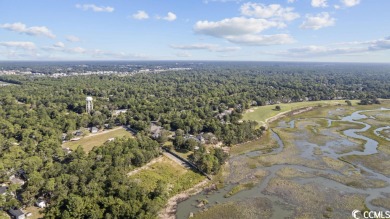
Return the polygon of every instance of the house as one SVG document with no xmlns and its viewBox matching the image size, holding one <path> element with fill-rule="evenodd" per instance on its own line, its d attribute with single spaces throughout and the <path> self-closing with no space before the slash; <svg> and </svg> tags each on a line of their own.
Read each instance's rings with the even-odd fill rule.
<svg viewBox="0 0 390 219">
<path fill-rule="evenodd" d="M 204 139 L 206 144 L 216 144 L 218 143 L 218 139 L 213 133 L 209 132 L 207 133 L 206 133 L 202 135 Z"/>
<path fill-rule="evenodd" d="M 76 130 L 73 134 L 75 136 L 82 136 L 83 134 L 84 133 L 80 130 Z"/>
<path fill-rule="evenodd" d="M 216 118 L 223 119 L 224 116 L 227 115 L 231 115 L 234 109 L 232 108 L 229 109 L 224 111 L 225 112 L 220 113 L 215 116 Z"/>
<path fill-rule="evenodd" d="M 69 148 L 62 148 L 62 150 L 66 153 L 64 154 L 68 154 L 72 153 L 72 150 Z"/>
<path fill-rule="evenodd" d="M 163 129 L 163 127 L 155 125 L 156 124 L 151 123 L 150 130 L 152 137 L 152 138 L 157 139 L 159 137 L 160 137 L 162 129 Z"/>
<path fill-rule="evenodd" d="M 121 109 L 117 110 L 114 110 L 114 113 L 112 113 L 116 116 L 120 115 L 122 113 L 126 113 L 127 111 L 127 109 Z"/>
<path fill-rule="evenodd" d="M 91 127 L 90 130 L 91 133 L 94 134 L 98 132 L 98 128 L 96 127 Z"/>
<path fill-rule="evenodd" d="M 200 133 L 200 134 L 196 136 L 197 141 L 203 144 L 205 144 L 205 141 L 206 143 L 204 136 L 203 138 L 203 133 Z"/>
<path fill-rule="evenodd" d="M 19 219 L 24 219 L 26 218 L 24 213 L 19 209 L 11 209 L 8 211 L 9 213 L 12 217 L 12 218 Z"/>
<path fill-rule="evenodd" d="M 46 207 L 46 203 L 45 200 L 39 199 L 35 202 L 35 203 L 37 207 L 41 208 L 45 208 Z"/>
<path fill-rule="evenodd" d="M 24 185 L 25 181 L 18 177 L 14 175 L 12 175 L 9 179 L 9 181 L 13 184 L 15 184 Z"/>
<path fill-rule="evenodd" d="M 62 137 L 61 135 L 62 141 L 65 141 L 67 136 L 67 134 L 66 133 L 62 133 Z"/>
<path fill-rule="evenodd" d="M 8 187 L 4 186 L 1 186 L 0 189 L 0 195 L 6 195 L 6 194 Z"/>
</svg>

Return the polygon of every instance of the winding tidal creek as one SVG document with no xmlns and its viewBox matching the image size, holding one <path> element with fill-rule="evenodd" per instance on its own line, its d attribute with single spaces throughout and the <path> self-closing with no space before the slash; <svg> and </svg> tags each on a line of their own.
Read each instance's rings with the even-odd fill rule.
<svg viewBox="0 0 390 219">
<path fill-rule="evenodd" d="M 312 202 L 314 211 L 317 203 L 322 201 L 328 205 L 319 218 L 325 215 L 332 218 L 345 215 L 344 219 L 349 217 L 352 209 L 333 206 L 331 194 L 335 194 L 338 201 L 351 197 L 361 201 L 367 209 L 381 211 L 390 210 L 372 203 L 373 199 L 390 199 L 390 180 L 389 176 L 378 172 L 358 162 L 354 163 L 346 162 L 344 158 L 350 157 L 374 155 L 378 153 L 378 142 L 362 134 L 370 129 L 371 125 L 363 121 L 368 118 L 364 113 L 376 111 L 390 114 L 390 109 L 381 108 L 373 110 L 361 110 L 337 119 L 321 118 L 322 119 L 305 118 L 294 119 L 288 122 L 284 120 L 279 122 L 277 126 L 270 130 L 271 137 L 277 146 L 270 151 L 256 150 L 233 156 L 228 161 L 228 173 L 225 177 L 223 188 L 213 191 L 201 192 L 178 204 L 176 217 L 180 219 L 225 203 L 237 203 L 258 198 L 264 199 L 271 203 L 272 213 L 270 218 L 294 218 L 297 214 L 297 209 L 304 209 L 303 200 L 313 189 L 313 194 L 317 194 L 318 198 L 308 198 L 308 210 Z M 355 125 L 362 128 L 348 128 L 339 133 L 333 131 L 335 124 L 339 122 Z M 238 185 L 244 184 L 252 181 L 251 187 L 238 192 L 232 195 L 228 193 Z M 297 198 L 297 193 L 288 193 L 290 188 L 301 188 L 310 191 Z M 381 131 L 389 129 L 389 125 L 375 130 L 375 135 L 380 136 Z M 240 163 L 259 161 L 256 165 L 241 165 Z M 257 180 L 253 180 L 258 172 L 265 174 Z M 321 119 L 327 124 L 322 127 L 317 124 Z M 287 170 L 294 172 L 288 177 L 283 175 Z M 199 205 L 200 200 L 207 200 L 206 205 Z M 390 146 L 390 139 L 382 137 Z M 284 140 L 284 136 L 295 136 Z M 241 171 L 245 177 L 239 177 Z M 284 134 L 278 136 L 279 132 Z M 316 192 L 313 188 L 318 188 Z"/>
</svg>

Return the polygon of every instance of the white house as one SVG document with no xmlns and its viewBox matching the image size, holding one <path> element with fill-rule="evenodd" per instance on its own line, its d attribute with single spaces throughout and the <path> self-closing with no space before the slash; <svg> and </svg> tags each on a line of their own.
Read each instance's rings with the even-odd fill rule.
<svg viewBox="0 0 390 219">
<path fill-rule="evenodd" d="M 40 199 L 35 202 L 35 203 L 37 207 L 41 208 L 45 208 L 46 206 L 46 202 L 43 200 Z"/>
<path fill-rule="evenodd" d="M 90 132 L 93 133 L 93 134 L 98 132 L 98 128 L 96 127 L 91 127 Z"/>
</svg>

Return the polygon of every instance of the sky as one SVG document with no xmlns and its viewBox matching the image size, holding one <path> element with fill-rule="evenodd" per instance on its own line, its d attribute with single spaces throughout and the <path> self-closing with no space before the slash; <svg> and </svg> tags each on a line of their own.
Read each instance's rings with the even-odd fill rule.
<svg viewBox="0 0 390 219">
<path fill-rule="evenodd" d="M 0 0 L 0 60 L 212 60 L 273 61 L 358 62 L 390 62 L 390 0 L 265 0 L 261 1 L 231 0 L 68 0 Z"/>
</svg>

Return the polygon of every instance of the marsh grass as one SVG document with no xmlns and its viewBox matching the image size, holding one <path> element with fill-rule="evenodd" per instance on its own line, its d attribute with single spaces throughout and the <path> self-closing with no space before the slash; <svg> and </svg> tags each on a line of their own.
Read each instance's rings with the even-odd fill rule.
<svg viewBox="0 0 390 219">
<path fill-rule="evenodd" d="M 288 179 L 297 178 L 302 178 L 313 177 L 313 175 L 312 174 L 297 170 L 297 169 L 289 167 L 284 167 L 277 171 L 276 174 L 277 175 L 280 177 Z"/>
<path fill-rule="evenodd" d="M 237 155 L 241 155 L 252 151 L 265 151 L 265 152 L 269 151 L 278 146 L 276 141 L 272 138 L 271 133 L 272 132 L 266 131 L 261 138 L 253 141 L 248 142 L 241 144 L 235 145 L 231 148 L 230 153 L 233 156 Z"/>
<path fill-rule="evenodd" d="M 386 198 L 381 198 L 373 199 L 371 202 L 373 205 L 385 208 L 386 209 L 390 209 L 390 195 L 388 194 Z"/>
<path fill-rule="evenodd" d="M 226 198 L 230 197 L 240 192 L 241 191 L 251 189 L 256 185 L 252 182 L 248 183 L 242 184 L 237 185 L 234 187 L 226 194 L 223 196 Z"/>
<path fill-rule="evenodd" d="M 324 213 L 334 218 L 345 218 L 345 213 L 352 211 L 349 209 L 364 209 L 364 204 L 365 196 L 361 194 L 348 194 L 316 184 L 311 183 L 305 184 L 300 184 L 296 182 L 275 177 L 271 180 L 266 189 L 267 194 L 275 195 L 281 198 L 287 202 L 296 205 L 294 218 L 307 218 L 305 217 L 318 218 L 318 213 Z M 329 210 L 329 203 L 332 203 L 332 210 Z"/>
<path fill-rule="evenodd" d="M 254 198 L 256 199 L 251 199 L 238 202 L 229 202 L 224 204 L 216 205 L 210 208 L 206 211 L 200 212 L 194 215 L 194 219 L 242 219 L 265 218 L 270 218 L 272 215 L 272 205 L 271 201 L 265 198 Z"/>
</svg>

